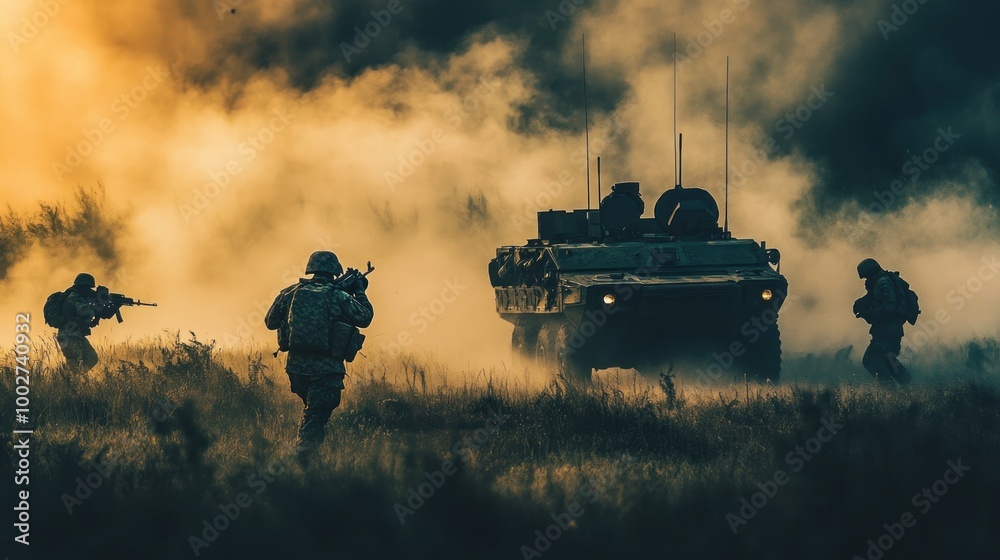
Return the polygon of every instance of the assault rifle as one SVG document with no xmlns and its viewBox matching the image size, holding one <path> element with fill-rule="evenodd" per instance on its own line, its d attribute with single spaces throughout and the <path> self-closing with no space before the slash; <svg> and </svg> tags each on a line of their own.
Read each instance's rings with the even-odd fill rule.
<svg viewBox="0 0 1000 560">
<path fill-rule="evenodd" d="M 333 282 L 333 286 L 338 289 L 352 293 L 354 292 L 354 287 L 358 279 L 366 276 L 375 270 L 370 260 L 367 263 L 367 270 L 363 273 L 357 269 L 349 268 L 347 270 L 344 274 Z"/>
<path fill-rule="evenodd" d="M 111 293 L 107 287 L 100 285 L 97 289 L 97 304 L 102 307 L 104 311 L 101 315 L 102 318 L 109 318 L 113 315 L 119 323 L 124 322 L 119 308 L 125 306 L 147 306 L 156 307 L 157 303 L 149 303 L 131 298 L 119 293 Z"/>
</svg>

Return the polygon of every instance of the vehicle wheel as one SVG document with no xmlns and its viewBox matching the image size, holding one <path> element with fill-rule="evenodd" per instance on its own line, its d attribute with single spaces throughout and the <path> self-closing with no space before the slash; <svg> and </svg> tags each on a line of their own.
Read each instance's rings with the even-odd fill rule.
<svg viewBox="0 0 1000 560">
<path fill-rule="evenodd" d="M 558 324 L 548 324 L 542 327 L 538 334 L 536 346 L 536 358 L 539 362 L 554 365 L 558 376 L 568 381 L 588 383 L 592 380 L 593 369 L 575 355 L 575 349 L 571 348 L 569 343 L 572 335 L 572 327 L 564 323 Z"/>
<path fill-rule="evenodd" d="M 761 332 L 760 338 L 755 342 L 746 344 L 746 352 L 743 359 L 744 370 L 749 379 L 762 383 L 769 381 L 776 384 L 780 379 L 781 353 L 780 334 L 777 322 L 774 325 Z"/>
<path fill-rule="evenodd" d="M 534 353 L 534 349 L 536 345 L 538 336 L 538 328 L 530 329 L 522 325 L 515 325 L 512 335 L 511 346 L 515 357 L 520 358 L 530 358 Z"/>
</svg>

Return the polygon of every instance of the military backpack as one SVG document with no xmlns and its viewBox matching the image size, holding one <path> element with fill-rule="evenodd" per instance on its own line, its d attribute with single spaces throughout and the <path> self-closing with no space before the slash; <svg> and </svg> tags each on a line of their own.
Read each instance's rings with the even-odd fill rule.
<svg viewBox="0 0 1000 560">
<path fill-rule="evenodd" d="M 900 318 L 908 322 L 912 325 L 916 323 L 918 316 L 921 312 L 919 306 L 917 294 L 912 290 L 907 282 L 901 278 L 898 272 L 889 271 L 888 273 L 895 287 L 897 304 L 897 313 Z"/>
<path fill-rule="evenodd" d="M 43 318 L 46 325 L 55 328 L 62 328 L 66 322 L 66 314 L 65 310 L 66 298 L 66 292 L 54 292 L 48 296 L 43 307 Z"/>
<path fill-rule="evenodd" d="M 292 351 L 299 351 L 319 353 L 326 353 L 330 351 L 332 305 L 328 293 L 332 286 L 328 284 L 303 282 L 295 290 L 289 306 L 287 323 L 288 327 L 288 349 Z"/>
<path fill-rule="evenodd" d="M 287 319 L 278 330 L 279 349 L 327 354 L 336 359 L 353 361 L 363 345 L 365 337 L 356 326 L 337 320 L 340 310 L 333 304 L 330 291 L 338 289 L 329 283 L 303 282 L 295 287 L 291 298 Z"/>
</svg>

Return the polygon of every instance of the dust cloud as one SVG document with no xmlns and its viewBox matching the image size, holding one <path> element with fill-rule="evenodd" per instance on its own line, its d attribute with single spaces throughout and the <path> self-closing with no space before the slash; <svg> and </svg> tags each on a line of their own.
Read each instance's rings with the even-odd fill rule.
<svg viewBox="0 0 1000 560">
<path fill-rule="evenodd" d="M 15 219 L 38 221 L 39 203 L 63 203 L 70 214 L 77 211 L 76 192 L 100 185 L 106 219 L 100 242 L 87 235 L 28 237 L 26 249 L 17 254 L 6 227 L 0 316 L 30 310 L 42 331 L 41 308 L 47 293 L 68 286 L 77 271 L 90 271 L 117 292 L 160 303 L 157 309 L 125 309 L 126 323 L 104 322 L 96 336 L 115 341 L 186 330 L 225 346 L 274 345 L 260 318 L 278 290 L 298 278 L 311 251 L 333 249 L 347 266 L 376 265 L 369 293 L 376 310 L 368 347 L 431 353 L 446 364 L 480 366 L 509 359 L 509 326 L 496 316 L 485 266 L 497 247 L 535 236 L 535 211 L 586 205 L 579 36 L 586 32 L 593 94 L 591 156 L 602 156 L 604 184 L 639 179 L 648 206 L 672 183 L 672 39 L 678 36 L 678 119 L 684 142 L 684 183 L 724 196 L 725 55 L 731 55 L 730 222 L 736 236 L 764 240 L 781 250 L 792 296 L 781 316 L 784 348 L 793 352 L 825 351 L 865 343 L 865 327 L 849 310 L 863 289 L 853 267 L 867 255 L 900 272 L 920 294 L 925 324 L 947 315 L 928 345 L 996 335 L 1000 292 L 992 282 L 997 245 L 997 211 L 975 194 L 993 184 L 971 161 L 958 162 L 966 188 L 950 188 L 946 178 L 927 178 L 940 188 L 927 189 L 900 171 L 903 193 L 885 204 L 886 182 L 832 206 L 812 204 L 825 169 L 823 159 L 805 155 L 796 142 L 813 124 L 831 120 L 840 91 L 828 92 L 840 53 L 860 47 L 849 29 L 876 21 L 884 6 L 798 2 L 791 7 L 742 0 L 703 2 L 696 10 L 659 2 L 594 2 L 570 11 L 558 4 L 508 7 L 512 14 L 458 13 L 446 48 L 427 39 L 425 6 L 407 4 L 359 49 L 354 27 L 364 30 L 388 4 L 376 2 L 151 2 L 121 7 L 97 3 L 18 0 L 0 6 L 7 44 L 0 51 L 0 117 L 7 126 L 0 140 L 1 189 Z M 361 51 L 350 62 L 343 44 Z M 326 34 L 315 30 L 316 21 L 329 23 Z"/>
</svg>

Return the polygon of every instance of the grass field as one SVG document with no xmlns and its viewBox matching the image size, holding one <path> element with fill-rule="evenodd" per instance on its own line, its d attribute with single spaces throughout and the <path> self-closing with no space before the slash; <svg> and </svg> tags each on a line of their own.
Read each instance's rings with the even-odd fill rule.
<svg viewBox="0 0 1000 560">
<path fill-rule="evenodd" d="M 301 408 L 276 360 L 255 351 L 218 351 L 210 344 L 178 338 L 102 347 L 103 363 L 85 379 L 66 376 L 46 346 L 31 385 L 32 412 L 37 422 L 31 450 L 31 549 L 33 558 L 291 558 L 305 554 L 326 558 L 976 558 L 995 557 L 999 539 L 1000 392 L 993 383 L 995 371 L 947 374 L 906 390 L 886 391 L 865 383 L 814 382 L 808 378 L 809 359 L 800 359 L 795 379 L 776 387 L 737 383 L 699 388 L 669 375 L 659 383 L 622 372 L 599 375 L 596 385 L 584 390 L 534 383 L 521 371 L 454 371 L 427 359 L 371 354 L 352 365 L 343 405 L 334 413 L 322 459 L 303 470 L 294 460 L 293 440 Z M 2 367 L 3 394 L 13 394 L 13 365 L 8 357 Z M 5 397 L 0 404 L 5 429 L 12 429 L 13 401 Z M 5 469 L 15 470 L 15 451 L 8 441 L 1 458 Z M 12 523 L 4 523 L 4 543 L 13 542 Z"/>
</svg>

